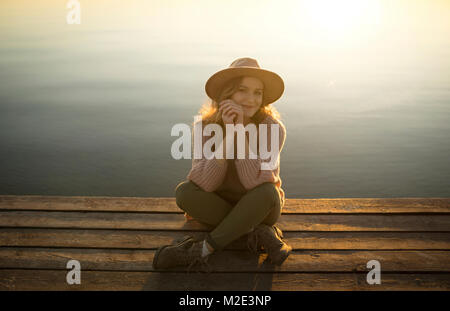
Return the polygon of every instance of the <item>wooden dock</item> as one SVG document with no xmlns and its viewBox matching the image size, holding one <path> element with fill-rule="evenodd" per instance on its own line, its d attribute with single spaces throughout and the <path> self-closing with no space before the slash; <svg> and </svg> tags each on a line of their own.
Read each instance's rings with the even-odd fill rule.
<svg viewBox="0 0 450 311">
<path fill-rule="evenodd" d="M 319 290 L 450 290 L 450 198 L 349 199 L 288 199 L 278 224 L 294 251 L 282 267 L 276 267 L 264 261 L 266 254 L 252 254 L 245 249 L 245 237 L 234 242 L 224 251 L 215 253 L 209 261 L 213 269 L 211 273 L 187 273 L 183 268 L 166 271 L 155 271 L 152 266 L 153 257 L 157 248 L 189 234 L 201 236 L 210 229 L 195 221 L 186 221 L 174 198 L 87 197 L 31 196 L 0 196 L 0 290 L 286 290 L 290 291 Z M 81 263 L 81 284 L 68 285 L 66 281 L 67 262 L 73 259 Z M 367 284 L 367 262 L 377 260 L 381 266 L 381 284 Z"/>
</svg>

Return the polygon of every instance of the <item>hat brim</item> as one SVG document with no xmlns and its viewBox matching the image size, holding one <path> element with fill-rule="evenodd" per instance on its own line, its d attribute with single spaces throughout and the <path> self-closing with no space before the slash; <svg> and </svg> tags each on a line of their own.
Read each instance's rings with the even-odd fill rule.
<svg viewBox="0 0 450 311">
<path fill-rule="evenodd" d="M 276 73 L 263 69 L 252 67 L 238 67 L 236 68 L 228 68 L 217 72 L 209 78 L 205 85 L 205 91 L 210 98 L 217 101 L 223 86 L 225 82 L 229 81 L 231 79 L 241 76 L 251 76 L 259 79 L 264 83 L 263 98 L 263 103 L 267 105 L 274 102 L 280 98 L 284 91 L 284 83 L 281 77 Z"/>
</svg>

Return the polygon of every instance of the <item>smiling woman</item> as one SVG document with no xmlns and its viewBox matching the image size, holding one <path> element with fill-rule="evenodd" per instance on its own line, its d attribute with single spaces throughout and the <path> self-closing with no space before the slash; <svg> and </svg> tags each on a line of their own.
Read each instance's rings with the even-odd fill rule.
<svg viewBox="0 0 450 311">
<path fill-rule="evenodd" d="M 264 109 L 280 98 L 284 91 L 284 83 L 281 77 L 274 72 L 260 68 L 256 59 L 245 57 L 233 61 L 229 67 L 213 74 L 205 84 L 206 93 L 212 99 L 211 113 L 202 115 L 199 122 L 194 124 L 194 132 L 203 131 L 202 119 L 212 123 L 220 130 L 222 125 L 227 127 L 225 148 L 222 149 L 223 140 L 218 140 L 219 150 L 226 149 L 227 158 L 194 157 L 187 179 L 176 187 L 176 202 L 179 208 L 185 212 L 188 217 L 214 227 L 202 242 L 190 237 L 177 244 L 163 246 L 156 252 L 153 263 L 154 269 L 163 269 L 179 266 L 191 266 L 197 263 L 206 264 L 209 255 L 215 251 L 220 251 L 233 241 L 247 234 L 249 248 L 254 251 L 263 248 L 267 251 L 269 260 L 278 265 L 282 264 L 290 254 L 292 248 L 284 242 L 281 230 L 275 226 L 285 202 L 285 196 L 281 183 L 278 155 L 281 151 L 285 141 L 286 131 L 280 120 L 271 116 L 270 111 Z M 252 126 L 255 138 L 257 125 L 262 139 L 266 140 L 266 146 L 271 145 L 271 152 L 276 151 L 277 156 L 272 166 L 268 169 L 264 168 L 266 160 L 260 153 L 255 157 L 246 157 L 249 144 L 248 137 L 242 134 L 236 145 L 233 140 L 235 132 L 229 133 L 229 128 L 236 125 L 243 129 L 244 123 L 249 123 L 248 127 Z M 245 149 L 245 157 L 236 159 L 227 157 L 236 149 Z M 201 143 L 199 148 L 204 148 L 207 139 L 204 135 L 201 142 L 194 134 L 194 144 Z"/>
</svg>

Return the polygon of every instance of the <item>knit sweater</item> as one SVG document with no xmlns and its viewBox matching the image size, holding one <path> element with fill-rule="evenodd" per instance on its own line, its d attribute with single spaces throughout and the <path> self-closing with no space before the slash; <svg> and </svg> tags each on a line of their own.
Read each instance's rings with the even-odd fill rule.
<svg viewBox="0 0 450 311">
<path fill-rule="evenodd" d="M 283 207 L 285 200 L 285 195 L 284 191 L 281 187 L 282 181 L 279 174 L 280 173 L 279 160 L 274 170 L 261 170 L 261 163 L 271 161 L 271 159 L 261 159 L 258 152 L 257 159 L 237 159 L 236 147 L 237 139 L 235 139 L 235 158 L 220 161 L 214 158 L 209 160 L 204 157 L 203 152 L 201 159 L 193 159 L 192 164 L 192 168 L 188 174 L 187 179 L 193 182 L 205 191 L 210 192 L 215 192 L 228 199 L 234 201 L 249 190 L 263 183 L 268 182 L 274 183 L 280 195 Z M 286 138 L 286 129 L 282 122 L 267 115 L 257 114 L 252 119 L 253 123 L 258 126 L 257 132 L 259 133 L 259 124 L 267 124 L 267 147 L 270 151 L 271 145 L 271 124 L 279 124 L 279 149 L 280 155 Z M 213 136 L 202 136 L 202 148 L 206 141 Z M 259 138 L 258 141 L 258 151 L 259 149 Z M 206 124 L 202 124 L 203 129 Z"/>
</svg>

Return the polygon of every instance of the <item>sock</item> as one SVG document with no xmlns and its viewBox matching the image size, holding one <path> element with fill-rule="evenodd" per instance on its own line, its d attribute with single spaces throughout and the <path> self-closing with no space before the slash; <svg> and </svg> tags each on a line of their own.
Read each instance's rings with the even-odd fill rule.
<svg viewBox="0 0 450 311">
<path fill-rule="evenodd" d="M 212 253 L 212 252 L 209 248 L 205 239 L 203 242 L 202 257 L 204 257 Z"/>
</svg>

